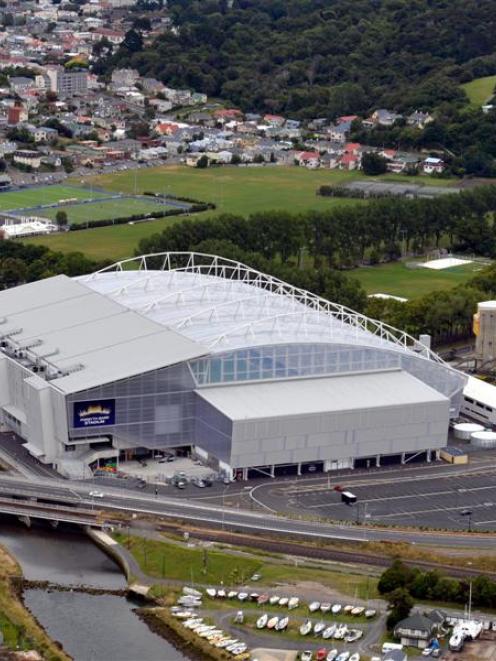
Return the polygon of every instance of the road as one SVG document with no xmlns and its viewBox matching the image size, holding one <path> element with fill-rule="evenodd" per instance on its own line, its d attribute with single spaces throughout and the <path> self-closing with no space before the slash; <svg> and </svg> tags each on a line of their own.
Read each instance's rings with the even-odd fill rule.
<svg viewBox="0 0 496 661">
<path fill-rule="evenodd" d="M 46 478 L 39 476 L 27 480 L 16 476 L 0 475 L 0 494 L 35 498 L 49 501 L 129 513 L 146 514 L 192 522 L 200 522 L 226 529 L 289 535 L 306 539 L 339 540 L 356 542 L 375 541 L 384 541 L 446 545 L 454 547 L 496 549 L 496 536 L 474 534 L 429 532 L 412 530 L 380 529 L 303 520 L 279 516 L 266 512 L 258 512 L 229 508 L 204 502 L 173 498 L 145 493 L 136 494 L 124 489 L 106 486 L 104 496 L 100 498 L 90 497 L 89 492 L 94 486 L 74 481 Z"/>
</svg>

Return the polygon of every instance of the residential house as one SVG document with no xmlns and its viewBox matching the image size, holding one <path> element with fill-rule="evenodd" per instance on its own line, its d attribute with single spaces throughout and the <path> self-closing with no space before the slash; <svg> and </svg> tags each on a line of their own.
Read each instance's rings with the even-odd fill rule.
<svg viewBox="0 0 496 661">
<path fill-rule="evenodd" d="M 9 79 L 11 90 L 19 94 L 25 92 L 35 86 L 35 82 L 32 78 L 21 76 L 13 76 Z"/>
<path fill-rule="evenodd" d="M 33 169 L 39 169 L 41 162 L 42 153 L 30 150 L 16 150 L 13 155 L 13 162 L 22 165 L 27 166 Z"/>
<path fill-rule="evenodd" d="M 133 87 L 140 78 L 139 72 L 137 70 L 128 68 L 122 68 L 120 69 L 116 69 L 112 72 L 111 79 L 111 83 L 113 87 Z"/>
<path fill-rule="evenodd" d="M 344 144 L 348 138 L 351 128 L 352 121 L 344 121 L 340 123 L 335 125 L 331 125 L 328 130 L 328 135 L 331 140 L 339 143 Z"/>
<path fill-rule="evenodd" d="M 285 123 L 285 118 L 281 116 L 277 115 L 269 114 L 265 114 L 263 117 L 263 121 L 271 126 L 276 127 L 282 127 Z"/>
<path fill-rule="evenodd" d="M 406 647 L 415 647 L 419 649 L 425 649 L 429 644 L 432 638 L 447 617 L 441 611 L 435 610 L 425 615 L 416 613 L 400 621 L 396 626 L 394 630 L 394 636 L 400 639 L 400 642 Z"/>
<path fill-rule="evenodd" d="M 319 152 L 311 152 L 306 151 L 302 152 L 298 152 L 295 157 L 296 160 L 300 166 L 306 167 L 310 169 L 317 169 L 320 165 L 320 156 Z"/>
<path fill-rule="evenodd" d="M 41 126 L 39 127 L 27 127 L 27 129 L 33 137 L 36 142 L 48 142 L 53 141 L 57 139 L 59 134 L 57 130 L 50 127 Z"/>
<path fill-rule="evenodd" d="M 7 121 L 9 125 L 15 125 L 28 120 L 28 112 L 24 105 L 17 103 L 16 104 L 8 108 L 7 115 Z"/>
<path fill-rule="evenodd" d="M 372 114 L 371 119 L 374 124 L 378 124 L 382 126 L 393 126 L 398 120 L 402 119 L 402 115 L 386 109 L 378 109 Z"/>
<path fill-rule="evenodd" d="M 427 175 L 440 174 L 446 169 L 446 165 L 442 159 L 435 157 L 428 157 L 423 161 L 421 165 L 423 173 Z"/>
<path fill-rule="evenodd" d="M 433 121 L 434 119 L 429 113 L 416 110 L 407 117 L 406 121 L 408 126 L 411 126 L 415 128 L 422 129 L 429 123 Z"/>
</svg>

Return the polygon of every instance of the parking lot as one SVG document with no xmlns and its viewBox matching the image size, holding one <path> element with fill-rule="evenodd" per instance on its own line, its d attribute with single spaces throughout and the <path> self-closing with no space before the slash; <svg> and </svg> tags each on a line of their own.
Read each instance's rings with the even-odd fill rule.
<svg viewBox="0 0 496 661">
<path fill-rule="evenodd" d="M 406 467 L 337 476 L 333 475 L 300 481 L 290 481 L 261 485 L 254 489 L 253 495 L 262 505 L 272 509 L 299 512 L 334 520 L 340 520 L 363 524 L 384 522 L 389 525 L 406 525 L 479 531 L 496 530 L 496 466 L 487 464 L 459 467 L 433 463 L 431 466 Z M 341 493 L 335 490 L 336 486 L 349 490 L 357 497 L 357 503 L 350 505 L 343 503 Z"/>
</svg>

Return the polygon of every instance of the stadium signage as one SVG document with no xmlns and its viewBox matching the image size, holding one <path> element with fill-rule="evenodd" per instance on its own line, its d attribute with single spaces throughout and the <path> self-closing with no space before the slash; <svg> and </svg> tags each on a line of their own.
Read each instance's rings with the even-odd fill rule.
<svg viewBox="0 0 496 661">
<path fill-rule="evenodd" d="M 107 400 L 89 401 L 75 402 L 73 412 L 73 426 L 76 428 L 82 428 L 98 426 L 106 426 L 115 424 L 115 399 L 105 399 Z"/>
</svg>

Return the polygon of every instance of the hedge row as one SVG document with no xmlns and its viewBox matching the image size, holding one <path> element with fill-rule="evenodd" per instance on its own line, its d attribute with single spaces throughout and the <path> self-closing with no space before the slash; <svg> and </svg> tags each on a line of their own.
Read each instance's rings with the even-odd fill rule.
<svg viewBox="0 0 496 661">
<path fill-rule="evenodd" d="M 107 219 L 88 221 L 86 223 L 70 224 L 69 231 L 76 231 L 93 228 L 124 224 L 135 221 L 144 221 L 185 214 L 186 213 L 196 213 L 208 210 L 213 207 L 205 203 L 194 204 L 188 209 L 172 209 L 165 211 L 160 211 L 143 214 L 136 214 L 128 216 L 111 219 Z"/>
</svg>

